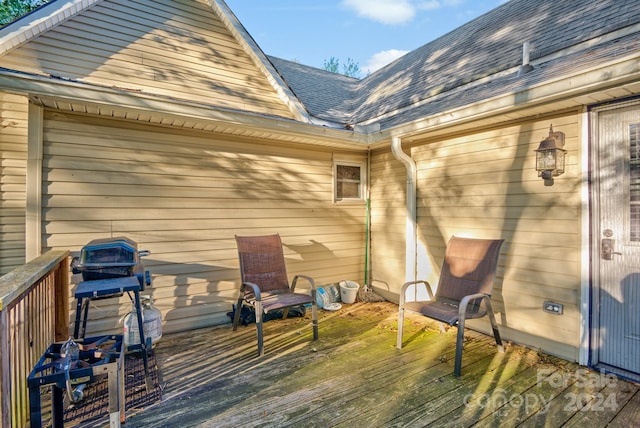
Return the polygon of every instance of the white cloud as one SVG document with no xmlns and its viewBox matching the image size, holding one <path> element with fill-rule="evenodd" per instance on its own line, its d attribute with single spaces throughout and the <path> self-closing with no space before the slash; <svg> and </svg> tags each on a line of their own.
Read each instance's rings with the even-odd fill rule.
<svg viewBox="0 0 640 428">
<path fill-rule="evenodd" d="M 465 3 L 465 0 L 422 0 L 422 1 L 417 2 L 416 8 L 423 10 L 434 10 L 446 7 L 452 7 L 454 8 L 460 6 Z M 504 0 L 502 1 L 508 1 Z"/>
<path fill-rule="evenodd" d="M 385 24 L 401 24 L 410 21 L 414 18 L 416 11 L 414 6 L 409 0 L 343 0 L 342 4 L 348 8 L 352 9 L 360 16 Z"/>
<path fill-rule="evenodd" d="M 364 71 L 367 72 L 372 73 L 377 70 L 388 64 L 407 53 L 409 52 L 405 50 L 392 49 L 379 52 L 373 55 L 369 60 L 366 66 L 364 67 Z"/>
<path fill-rule="evenodd" d="M 438 9 L 443 6 L 442 5 L 440 1 L 436 0 L 430 0 L 426 1 L 423 1 L 419 3 L 418 3 L 417 7 L 420 9 L 425 10 L 434 10 Z"/>
</svg>

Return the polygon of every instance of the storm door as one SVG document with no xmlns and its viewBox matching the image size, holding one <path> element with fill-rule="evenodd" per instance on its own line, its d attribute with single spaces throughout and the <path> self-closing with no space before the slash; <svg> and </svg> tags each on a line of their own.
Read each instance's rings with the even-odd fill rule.
<svg viewBox="0 0 640 428">
<path fill-rule="evenodd" d="M 640 102 L 619 107 L 596 110 L 592 116 L 594 127 L 594 167 L 592 173 L 595 194 L 594 207 L 594 255 L 592 300 L 592 312 L 591 362 L 598 367 L 633 378 L 640 379 Z"/>
</svg>

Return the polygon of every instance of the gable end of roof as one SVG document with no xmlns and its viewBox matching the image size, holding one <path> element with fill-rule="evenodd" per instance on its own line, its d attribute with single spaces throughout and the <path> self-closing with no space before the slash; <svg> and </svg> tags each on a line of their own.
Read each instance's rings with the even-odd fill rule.
<svg viewBox="0 0 640 428">
<path fill-rule="evenodd" d="M 244 50 L 253 60 L 255 64 L 264 75 L 279 95 L 282 101 L 289 106 L 291 112 L 295 115 L 296 119 L 307 123 L 311 123 L 311 119 L 305 107 L 295 95 L 284 80 L 237 18 L 223 0 L 209 0 L 209 3 L 218 15 L 220 19 Z"/>
<path fill-rule="evenodd" d="M 46 5 L 0 29 L 0 56 L 11 50 L 16 48 L 29 41 L 34 39 L 40 34 L 47 31 L 68 19 L 104 0 L 58 0 L 47 4 Z"/>
</svg>

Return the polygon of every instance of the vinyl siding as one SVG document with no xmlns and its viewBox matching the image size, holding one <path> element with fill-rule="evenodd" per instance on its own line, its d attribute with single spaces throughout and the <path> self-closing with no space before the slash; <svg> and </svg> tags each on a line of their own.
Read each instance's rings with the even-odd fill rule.
<svg viewBox="0 0 640 428">
<path fill-rule="evenodd" d="M 91 239 L 126 235 L 152 254 L 143 260 L 152 275 L 154 284 L 147 290 L 162 313 L 166 331 L 178 331 L 229 322 L 228 313 L 239 288 L 239 275 L 234 235 L 280 233 L 284 242 L 289 276 L 304 273 L 313 276 L 319 285 L 350 279 L 362 281 L 364 274 L 365 204 L 335 205 L 332 200 L 332 158 L 342 154 L 313 148 L 300 149 L 270 141 L 232 140 L 212 133 L 185 131 L 159 126 L 144 126 L 114 119 L 100 119 L 45 110 L 43 193 L 43 242 L 46 248 L 63 248 L 77 251 Z M 127 299 L 107 299 L 90 312 L 89 334 L 117 329 L 118 318 L 131 309 Z"/>
<path fill-rule="evenodd" d="M 292 118 L 292 114 L 266 78 L 223 25 L 206 1 L 196 0 L 171 1 L 167 0 L 104 0 L 2 57 L 3 67 L 32 73 L 43 74 L 131 91 L 199 102 L 221 107 Z"/>
<path fill-rule="evenodd" d="M 498 321 L 504 336 L 576 361 L 579 342 L 580 308 L 580 182 L 579 123 L 577 114 L 569 114 L 427 143 L 413 147 L 412 154 L 418 169 L 418 218 L 419 276 L 436 284 L 446 243 L 451 235 L 484 238 L 504 238 L 505 243 L 501 250 L 495 287 L 492 298 Z M 565 174 L 555 179 L 554 186 L 545 186 L 542 179 L 536 176 L 534 151 L 547 136 L 551 122 L 556 130 L 566 134 L 567 163 Z M 564 304 L 564 315 L 559 316 L 543 313 L 542 306 L 546 299 Z M 487 321 L 471 324 L 490 332 Z"/>
<path fill-rule="evenodd" d="M 397 294 L 400 287 L 405 280 L 406 250 L 405 246 L 406 226 L 406 171 L 403 165 L 394 158 L 389 148 L 373 151 L 371 155 L 371 244 L 372 284 L 383 295 L 386 290 Z"/>
<path fill-rule="evenodd" d="M 27 141 L 28 101 L 26 97 L 4 93 L 0 92 L 0 188 L 2 196 L 0 200 L 0 275 L 6 274 L 13 269 L 25 263 L 25 242 Z"/>
</svg>

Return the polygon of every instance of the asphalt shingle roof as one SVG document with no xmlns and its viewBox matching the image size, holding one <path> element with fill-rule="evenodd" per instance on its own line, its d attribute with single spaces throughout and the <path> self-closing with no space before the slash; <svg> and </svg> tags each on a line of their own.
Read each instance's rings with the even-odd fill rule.
<svg viewBox="0 0 640 428">
<path fill-rule="evenodd" d="M 512 0 L 451 32 L 409 53 L 360 81 L 271 57 L 271 61 L 306 107 L 311 115 L 338 123 L 353 124 L 376 120 L 384 128 L 422 116 L 432 114 L 519 89 L 600 63 L 612 60 L 638 46 L 637 29 L 626 34 L 622 33 L 613 40 L 601 42 L 597 38 L 640 22 L 640 0 Z M 538 62 L 534 71 L 517 77 L 517 71 L 522 62 L 522 43 L 530 42 L 530 62 Z M 579 48 L 562 55 L 550 56 L 581 44 Z"/>
<path fill-rule="evenodd" d="M 356 97 L 357 79 L 274 57 L 268 55 L 268 58 L 285 79 L 298 97 L 304 104 L 308 112 L 315 117 L 345 124 L 351 120 L 350 113 L 353 109 L 353 103 Z"/>
</svg>

